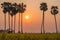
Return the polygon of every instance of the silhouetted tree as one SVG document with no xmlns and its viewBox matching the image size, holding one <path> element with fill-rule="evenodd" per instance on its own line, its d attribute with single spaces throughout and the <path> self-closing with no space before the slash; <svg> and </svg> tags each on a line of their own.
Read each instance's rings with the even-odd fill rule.
<svg viewBox="0 0 60 40">
<path fill-rule="evenodd" d="M 24 10 L 25 12 L 26 5 L 22 3 L 18 5 L 18 9 L 19 15 L 19 23 L 20 21 L 20 12 L 21 14 L 21 33 L 23 33 L 22 21 Z M 20 32 L 20 22 L 19 25 L 19 31 L 17 32 Z"/>
<path fill-rule="evenodd" d="M 58 33 L 57 24 L 56 16 L 58 13 L 58 7 L 56 6 L 52 6 L 51 9 L 51 14 L 54 15 L 55 22 L 56 32 L 57 33 Z"/>
<path fill-rule="evenodd" d="M 8 12 L 8 17 L 9 29 L 9 33 L 10 31 L 10 13 L 11 9 L 10 11 L 11 3 L 7 2 L 3 2 L 5 3 L 1 4 L 3 9 L 5 9 L 3 10 Z M 6 20 L 5 19 L 5 21 L 6 21 Z M 5 24 L 6 24 L 6 23 L 5 22 Z"/>
<path fill-rule="evenodd" d="M 6 13 L 8 12 L 8 8 L 7 4 L 9 3 L 5 2 L 1 4 L 3 9 L 4 17 L 4 21 L 5 22 L 4 25 L 5 23 L 4 27 L 5 25 L 4 29 L 6 32 Z"/>
<path fill-rule="evenodd" d="M 10 33 L 10 9 L 9 9 L 11 5 L 11 3 L 8 3 L 8 18 L 9 28 L 8 32 Z"/>
<path fill-rule="evenodd" d="M 15 32 L 15 27 L 16 19 L 16 15 L 18 11 L 17 7 L 17 3 L 15 3 L 13 4 L 13 8 L 12 12 L 14 16 L 14 34 Z"/>
<path fill-rule="evenodd" d="M 11 20 L 11 31 L 13 31 L 12 27 L 13 29 L 13 14 L 14 16 L 13 11 L 14 10 L 13 5 L 10 7 L 11 12 L 10 10 Z"/>
<path fill-rule="evenodd" d="M 40 4 L 40 10 L 42 10 L 43 11 L 43 19 L 42 19 L 42 25 L 41 28 L 43 27 L 43 33 L 45 33 L 45 29 L 44 29 L 44 17 L 45 16 L 44 13 L 45 11 L 47 11 L 48 8 L 47 8 L 47 4 L 43 2 L 43 3 Z M 42 29 L 41 29 L 42 30 Z M 42 31 L 41 31 L 42 32 Z"/>
</svg>

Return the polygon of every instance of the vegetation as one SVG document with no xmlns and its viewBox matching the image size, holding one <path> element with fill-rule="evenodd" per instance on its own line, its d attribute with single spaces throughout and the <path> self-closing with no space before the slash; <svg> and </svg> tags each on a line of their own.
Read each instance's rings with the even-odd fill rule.
<svg viewBox="0 0 60 40">
<path fill-rule="evenodd" d="M 33 33 L 29 34 L 30 33 L 22 34 L 6 34 L 8 33 L 2 34 L 0 32 L 0 40 L 60 40 L 60 34 L 43 34 L 35 33 L 37 34 Z"/>
</svg>

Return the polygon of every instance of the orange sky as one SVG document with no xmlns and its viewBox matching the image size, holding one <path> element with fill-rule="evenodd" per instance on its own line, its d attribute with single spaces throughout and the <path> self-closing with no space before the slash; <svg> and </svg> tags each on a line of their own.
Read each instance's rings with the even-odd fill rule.
<svg viewBox="0 0 60 40">
<path fill-rule="evenodd" d="M 0 0 L 0 4 L 4 2 L 5 1 L 11 2 L 14 3 L 14 2 L 19 3 L 23 2 L 27 5 L 26 10 L 24 13 L 23 22 L 23 28 L 24 32 L 36 32 L 34 33 L 40 32 L 41 23 L 42 19 L 42 11 L 39 9 L 40 3 L 45 2 L 47 3 L 48 7 L 48 9 L 45 13 L 45 28 L 46 32 L 55 32 L 55 28 L 54 25 L 55 27 L 54 22 L 54 17 L 55 16 L 51 15 L 50 10 L 52 9 L 50 9 L 52 5 L 57 5 L 59 9 L 57 10 L 59 10 L 59 14 L 57 14 L 57 20 L 58 26 L 58 30 L 60 30 L 60 7 L 59 3 L 60 5 L 60 0 Z M 1 8 L 1 4 L 0 7 L 0 28 L 1 30 L 4 26 L 4 15 Z M 27 14 L 31 15 L 30 20 L 28 20 L 24 19 L 25 15 L 29 15 Z M 17 20 L 16 18 L 16 22 L 17 26 L 16 24 L 17 28 L 16 26 L 16 32 L 18 29 L 17 30 L 18 26 L 18 13 L 16 16 Z M 8 19 L 7 20 L 7 29 L 8 27 Z M 7 17 L 8 18 L 8 14 Z"/>
</svg>

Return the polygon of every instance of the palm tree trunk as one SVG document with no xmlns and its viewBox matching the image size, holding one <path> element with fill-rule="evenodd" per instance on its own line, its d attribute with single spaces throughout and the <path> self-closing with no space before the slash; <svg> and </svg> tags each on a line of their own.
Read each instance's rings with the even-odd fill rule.
<svg viewBox="0 0 60 40">
<path fill-rule="evenodd" d="M 43 33 L 45 33 L 44 22 L 44 10 L 43 12 L 43 24 L 42 22 L 43 26 Z"/>
<path fill-rule="evenodd" d="M 10 32 L 10 16 L 8 12 L 8 17 L 9 29 L 9 34 Z"/>
<path fill-rule="evenodd" d="M 14 30 L 12 29 L 13 27 L 13 16 L 11 16 L 11 32 Z"/>
<path fill-rule="evenodd" d="M 4 29 L 5 33 L 6 31 L 6 14 L 4 14 L 4 23 L 5 24 L 4 27 L 5 25 Z"/>
<path fill-rule="evenodd" d="M 15 27 L 16 19 L 16 15 L 14 15 L 14 34 L 15 32 Z"/>
<path fill-rule="evenodd" d="M 55 23 L 56 29 L 56 33 L 58 33 L 58 32 L 57 26 L 56 15 L 54 15 Z"/>
<path fill-rule="evenodd" d="M 20 12 L 19 14 L 19 21 L 18 19 L 19 23 L 18 21 L 19 24 L 18 29 L 18 33 L 20 33 Z"/>
<path fill-rule="evenodd" d="M 22 22 L 23 14 L 21 12 L 21 32 L 23 35 L 23 31 Z"/>
<path fill-rule="evenodd" d="M 43 18 L 42 18 L 41 29 L 41 33 L 42 35 L 42 31 L 43 23 Z"/>
<path fill-rule="evenodd" d="M 42 33 L 42 23 L 41 25 L 41 35 Z M 42 22 L 43 22 L 43 21 L 42 20 Z"/>
</svg>

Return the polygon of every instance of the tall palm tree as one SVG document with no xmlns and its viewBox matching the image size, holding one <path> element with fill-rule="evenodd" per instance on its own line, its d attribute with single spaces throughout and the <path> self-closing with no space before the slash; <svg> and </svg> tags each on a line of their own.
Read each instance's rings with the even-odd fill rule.
<svg viewBox="0 0 60 40">
<path fill-rule="evenodd" d="M 21 4 L 21 33 L 23 33 L 23 23 L 22 22 L 23 14 L 26 9 L 25 10 L 26 6 L 26 5 L 22 3 Z"/>
<path fill-rule="evenodd" d="M 13 26 L 13 14 L 14 16 L 13 11 L 14 10 L 13 5 L 10 7 L 11 12 L 10 10 L 11 20 L 11 32 L 13 32 L 13 28 L 12 30 Z"/>
<path fill-rule="evenodd" d="M 8 33 L 10 33 L 10 10 L 11 12 L 10 8 L 12 4 L 8 2 L 7 3 L 8 9 L 7 7 L 8 13 L 8 20 L 9 26 L 8 24 L 9 28 Z"/>
<path fill-rule="evenodd" d="M 56 14 L 58 14 L 58 7 L 56 6 L 52 6 L 51 9 L 51 14 L 54 15 L 55 25 L 56 29 L 56 33 L 58 33 L 57 22 L 56 18 Z"/>
<path fill-rule="evenodd" d="M 40 4 L 40 10 L 42 10 L 43 11 L 43 19 L 42 19 L 42 25 L 41 28 L 43 27 L 43 33 L 45 33 L 45 29 L 44 29 L 44 16 L 45 16 L 44 12 L 47 11 L 48 8 L 47 8 L 47 4 L 43 2 L 43 3 Z M 42 30 L 42 29 L 41 30 Z"/>
<path fill-rule="evenodd" d="M 26 10 L 25 7 L 26 9 L 26 5 L 22 3 L 18 5 L 18 9 L 19 15 L 19 23 L 20 21 L 20 12 L 21 14 L 21 33 L 23 33 L 22 21 L 24 11 Z M 19 24 L 19 32 L 20 30 L 20 22 Z"/>
<path fill-rule="evenodd" d="M 18 7 L 19 18 L 18 22 L 19 20 L 18 25 L 19 23 L 18 29 L 18 33 L 20 33 L 20 18 L 21 8 L 21 4 L 19 2 Z"/>
<path fill-rule="evenodd" d="M 5 3 L 1 4 L 4 9 L 3 11 L 5 12 L 6 10 L 8 13 L 8 19 L 9 27 L 9 31 L 8 31 L 10 34 L 10 9 L 11 3 L 7 2 L 3 2 Z M 6 21 L 6 20 L 5 19 L 5 21 Z M 5 22 L 5 24 L 6 24 L 6 23 Z"/>
<path fill-rule="evenodd" d="M 17 3 L 14 3 L 13 6 L 14 6 L 12 12 L 14 16 L 14 34 L 15 32 L 15 25 L 16 19 L 16 15 L 18 11 L 17 7 Z"/>
<path fill-rule="evenodd" d="M 7 7 L 8 9 L 7 2 L 5 2 L 1 4 L 3 9 L 4 17 L 4 23 L 5 21 L 4 25 L 5 23 L 4 27 L 5 33 L 6 31 L 6 13 L 8 12 Z"/>
</svg>

